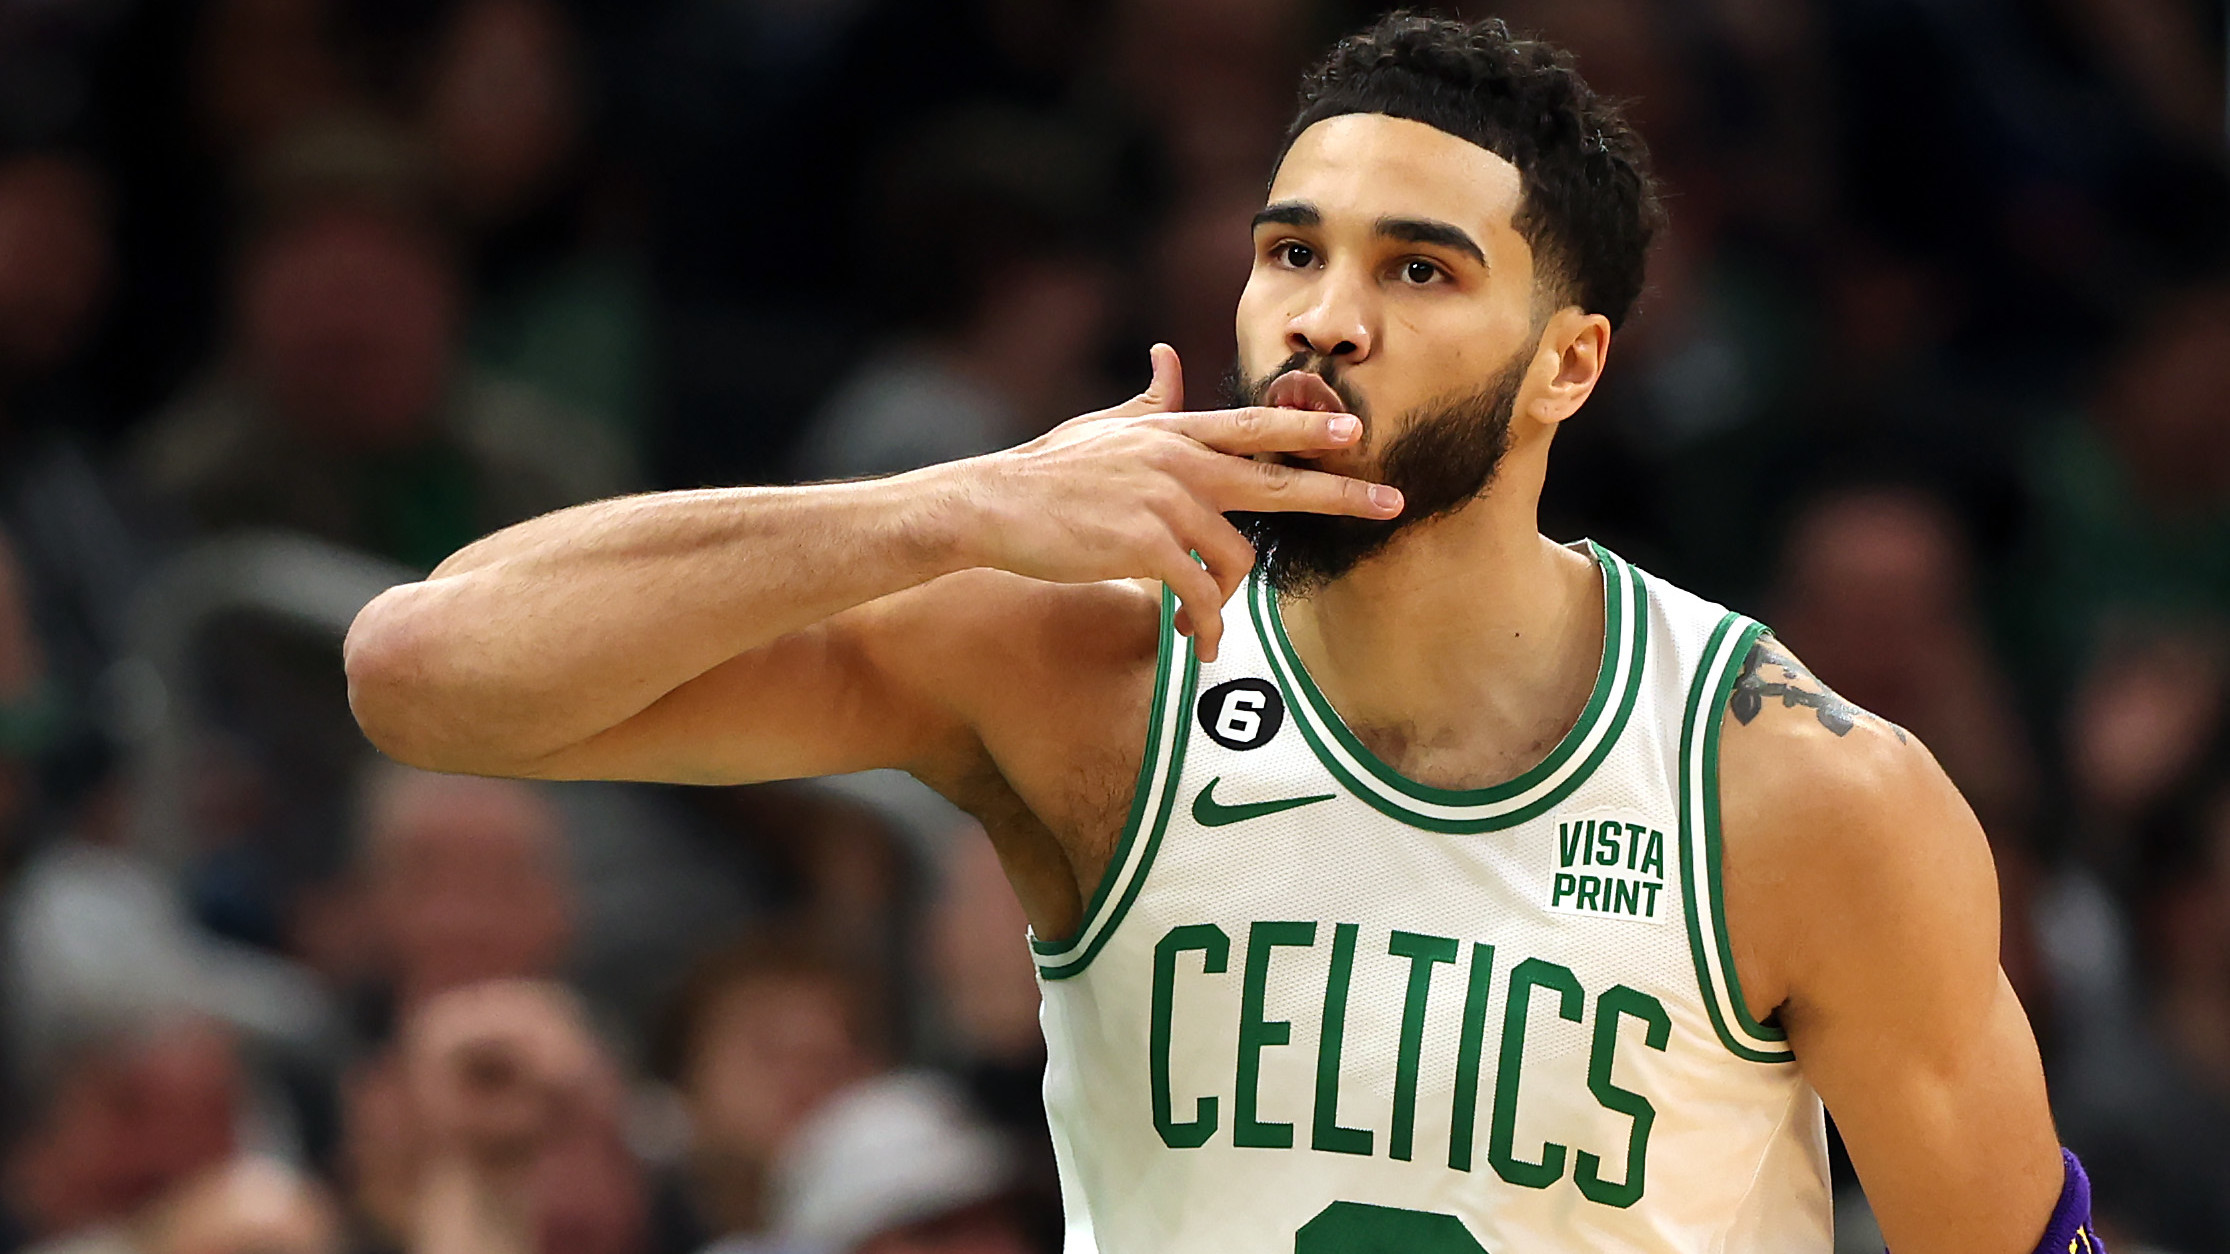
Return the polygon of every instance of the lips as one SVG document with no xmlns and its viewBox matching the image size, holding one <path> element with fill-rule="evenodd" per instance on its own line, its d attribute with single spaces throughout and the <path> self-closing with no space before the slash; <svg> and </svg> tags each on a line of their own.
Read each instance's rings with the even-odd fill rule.
<svg viewBox="0 0 2230 1254">
<path fill-rule="evenodd" d="M 1348 413 L 1348 409 L 1335 391 L 1318 375 L 1304 370 L 1293 370 L 1281 375 L 1272 382 L 1265 395 L 1265 403 L 1270 407 L 1330 413 Z"/>
</svg>

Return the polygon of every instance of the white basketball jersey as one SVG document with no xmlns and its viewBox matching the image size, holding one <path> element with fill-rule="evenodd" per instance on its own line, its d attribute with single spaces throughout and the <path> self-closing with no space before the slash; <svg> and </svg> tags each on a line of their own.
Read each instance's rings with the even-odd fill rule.
<svg viewBox="0 0 2230 1254">
<path fill-rule="evenodd" d="M 1076 937 L 1058 945 L 1035 940 L 1049 1058 L 1045 1089 L 1067 1212 L 1067 1254 L 1609 1254 L 1812 1254 L 1832 1247 L 1823 1112 L 1780 1030 L 1749 1018 L 1737 987 L 1719 899 L 1717 756 L 1722 711 L 1760 625 L 1663 583 L 1590 543 L 1605 582 L 1606 642 L 1596 685 L 1576 725 L 1540 765 L 1501 786 L 1461 792 L 1422 786 L 1387 767 L 1340 722 L 1287 641 L 1273 594 L 1256 578 L 1227 606 L 1221 657 L 1201 665 L 1164 615 L 1157 694 L 1129 824 Z"/>
</svg>

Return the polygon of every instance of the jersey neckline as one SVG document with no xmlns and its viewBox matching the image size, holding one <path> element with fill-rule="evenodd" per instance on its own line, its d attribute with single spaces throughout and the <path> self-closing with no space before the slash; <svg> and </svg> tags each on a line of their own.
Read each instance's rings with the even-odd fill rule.
<svg viewBox="0 0 2230 1254">
<path fill-rule="evenodd" d="M 1509 781 L 1477 789 L 1442 789 L 1419 783 L 1386 764 L 1355 736 L 1315 683 L 1288 639 L 1275 597 L 1257 571 L 1248 582 L 1249 608 L 1269 666 L 1304 736 L 1322 763 L 1356 797 L 1388 816 L 1414 826 L 1450 833 L 1471 833 L 1504 828 L 1536 817 L 1577 788 L 1604 758 L 1623 730 L 1641 687 L 1648 635 L 1649 597 L 1637 570 L 1593 541 L 1580 542 L 1601 571 L 1605 616 L 1604 644 L 1595 683 L 1576 723 L 1542 761 Z"/>
</svg>

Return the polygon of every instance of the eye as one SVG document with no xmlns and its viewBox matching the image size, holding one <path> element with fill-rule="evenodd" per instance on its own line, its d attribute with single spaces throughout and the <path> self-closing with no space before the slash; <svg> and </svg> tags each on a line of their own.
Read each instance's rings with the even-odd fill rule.
<svg viewBox="0 0 2230 1254">
<path fill-rule="evenodd" d="M 1315 251 L 1305 244 L 1289 241 L 1276 246 L 1273 253 L 1278 259 L 1291 268 L 1300 269 L 1308 268 L 1316 262 Z"/>
<path fill-rule="evenodd" d="M 1427 285 L 1443 277 L 1443 271 L 1434 263 L 1420 259 L 1412 259 L 1403 263 L 1400 268 L 1400 275 L 1405 282 L 1419 286 Z"/>
</svg>

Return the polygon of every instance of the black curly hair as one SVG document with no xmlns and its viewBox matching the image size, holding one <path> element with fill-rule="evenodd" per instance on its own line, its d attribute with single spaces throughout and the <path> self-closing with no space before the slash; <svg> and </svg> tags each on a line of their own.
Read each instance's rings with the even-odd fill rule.
<svg viewBox="0 0 2230 1254">
<path fill-rule="evenodd" d="M 1418 121 L 1479 146 L 1511 162 L 1521 174 L 1522 200 L 1513 224 L 1533 249 L 1538 275 L 1561 300 L 1622 325 L 1643 290 L 1648 248 L 1664 218 L 1645 143 L 1614 103 L 1598 95 L 1580 78 L 1570 54 L 1540 40 L 1515 37 L 1499 18 L 1468 23 L 1400 9 L 1340 43 L 1303 82 L 1300 110 L 1288 131 L 1277 163 L 1300 135 L 1321 120 L 1364 112 Z"/>
</svg>

